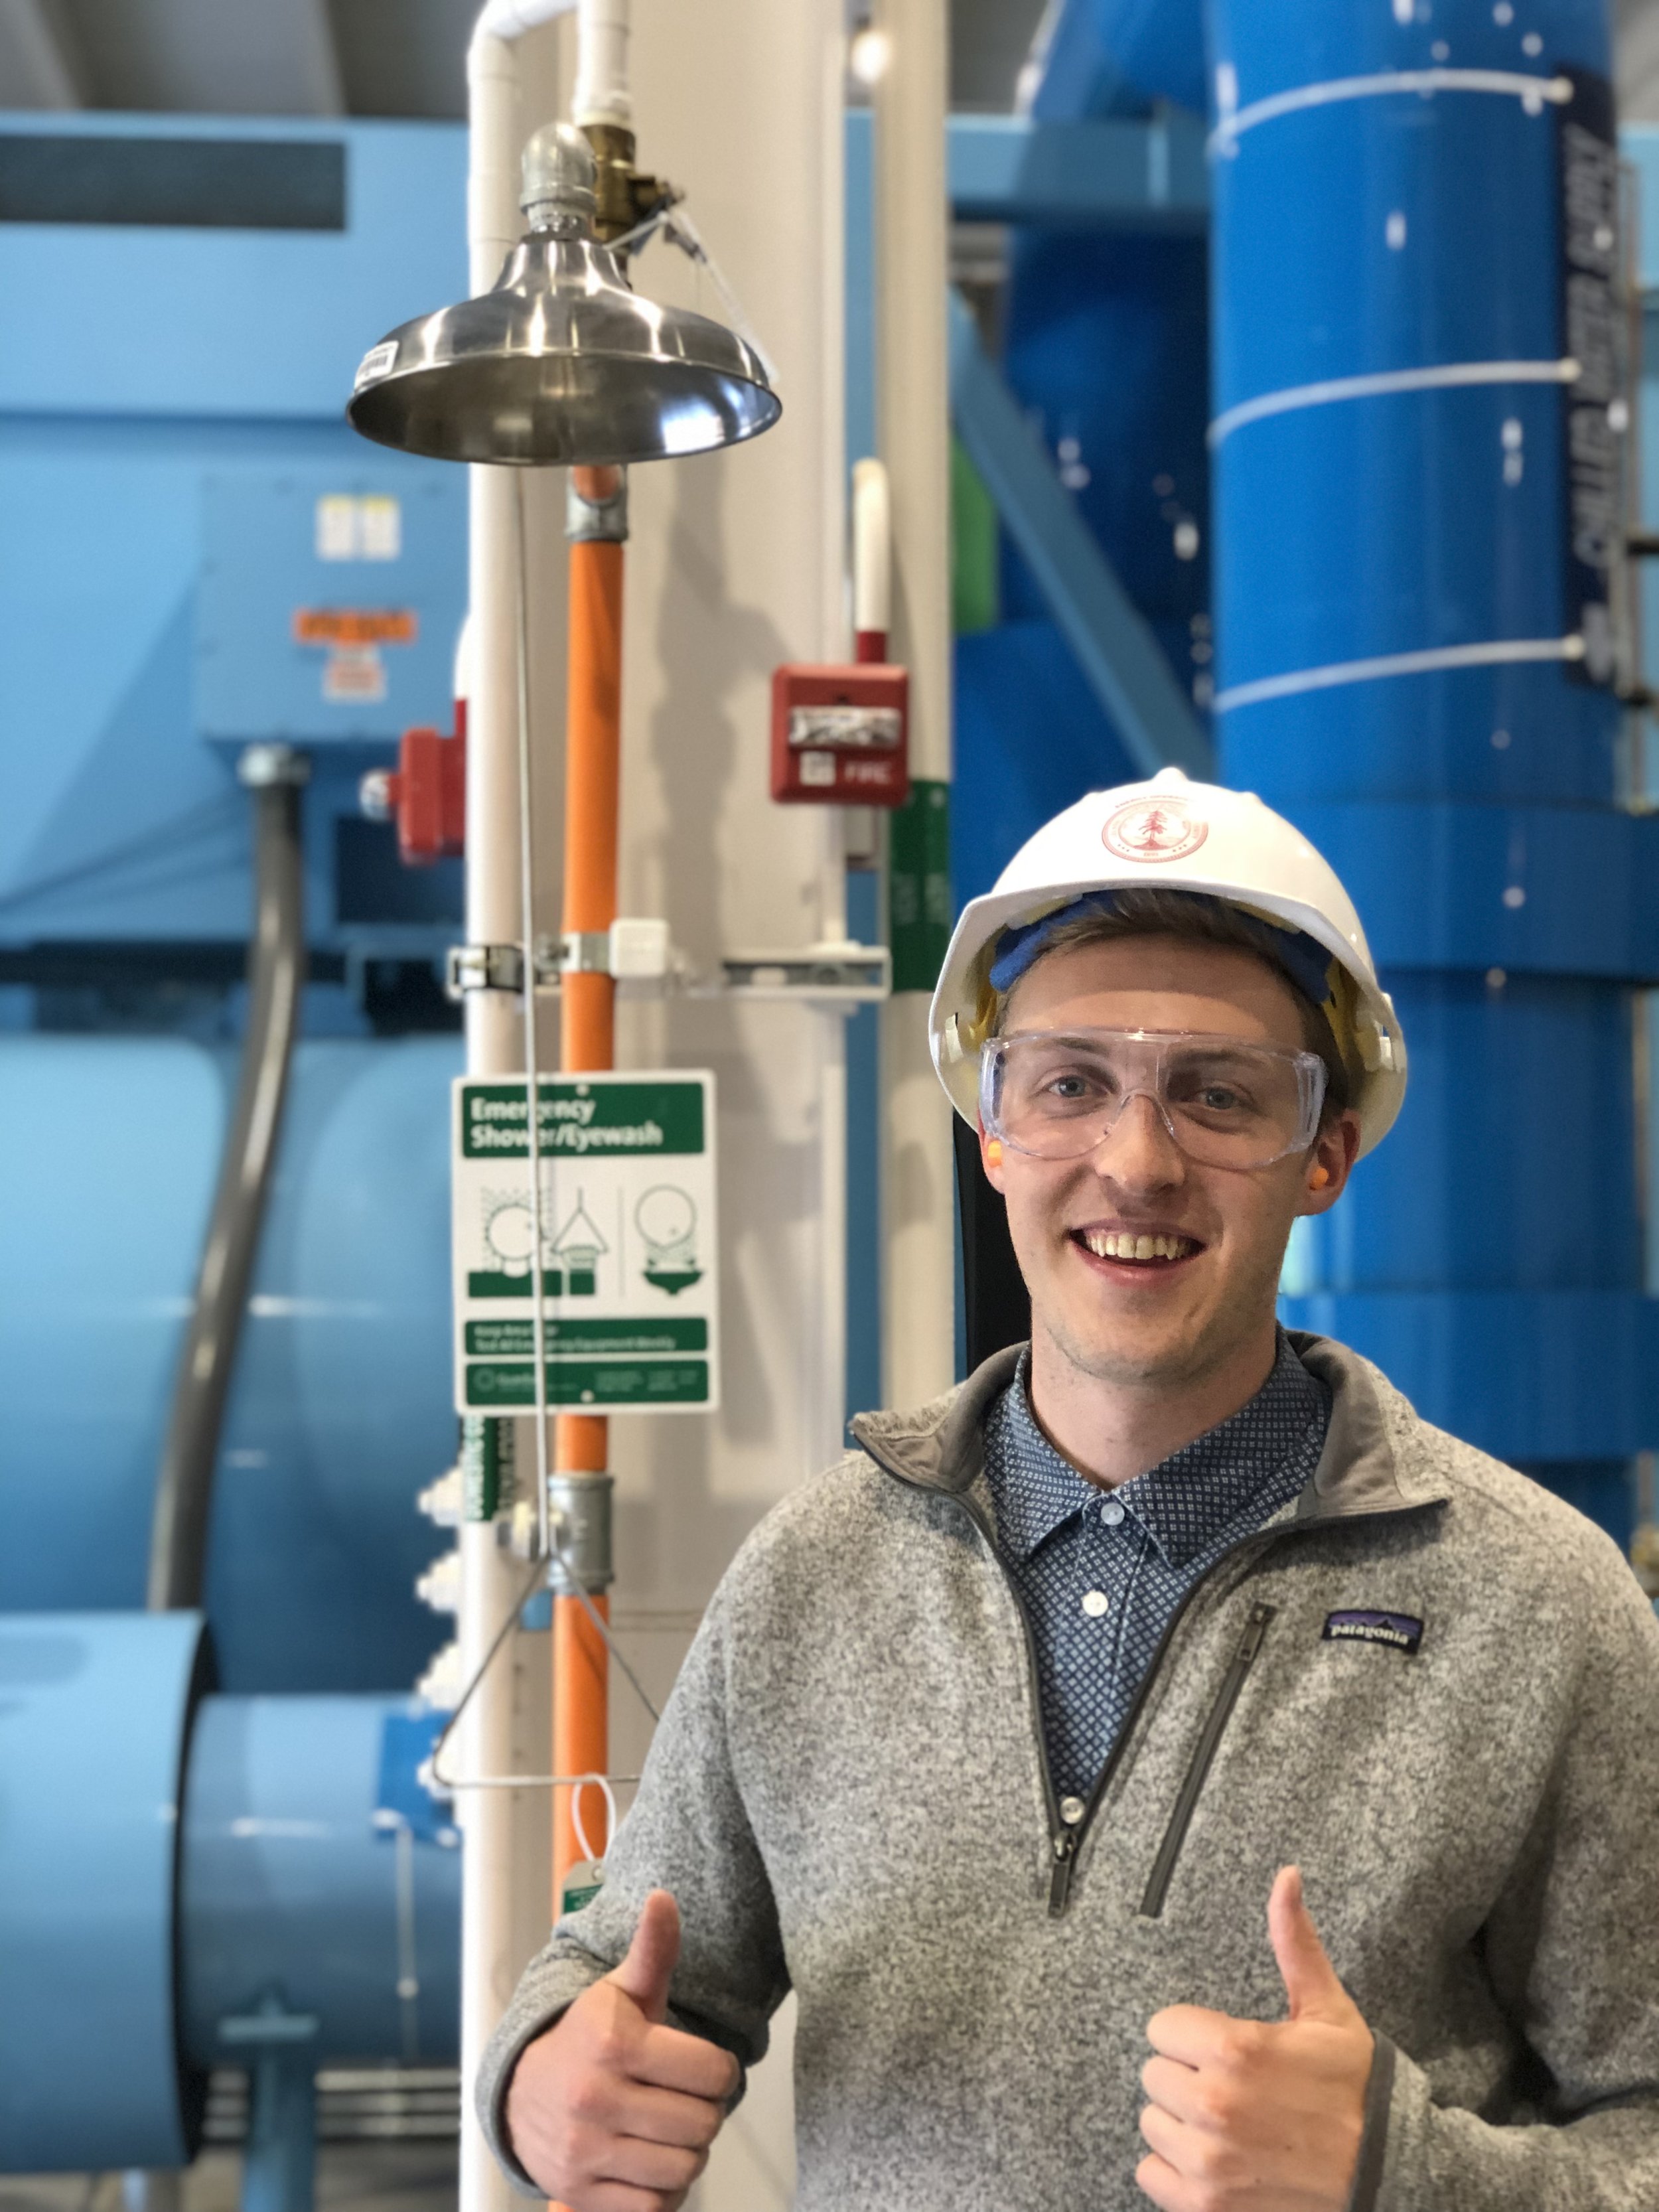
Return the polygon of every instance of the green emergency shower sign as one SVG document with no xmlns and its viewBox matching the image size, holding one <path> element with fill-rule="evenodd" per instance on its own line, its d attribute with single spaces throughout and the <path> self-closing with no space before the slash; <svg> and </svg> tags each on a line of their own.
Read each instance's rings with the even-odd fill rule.
<svg viewBox="0 0 1659 2212">
<path fill-rule="evenodd" d="M 459 1079 L 454 1086 L 453 1251 L 457 1407 L 463 1414 L 529 1410 L 534 1404 L 532 1264 L 540 1260 L 547 1398 L 550 1406 L 599 1412 L 710 1409 L 720 1402 L 714 1075 L 681 1070 L 543 1079 L 538 1085 L 540 1255 L 532 1197 L 526 1086 L 520 1082 Z"/>
</svg>

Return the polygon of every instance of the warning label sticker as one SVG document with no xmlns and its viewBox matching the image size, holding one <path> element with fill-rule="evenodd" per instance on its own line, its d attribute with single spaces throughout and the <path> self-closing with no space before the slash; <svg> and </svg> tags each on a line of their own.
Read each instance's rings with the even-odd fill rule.
<svg viewBox="0 0 1659 2212">
<path fill-rule="evenodd" d="M 539 1254 L 530 1176 L 526 1085 L 509 1080 L 459 1080 L 454 1090 L 453 1233 L 457 1404 L 460 1412 L 526 1410 L 534 1405 L 532 1265 L 538 1257 L 544 1300 L 546 1399 L 553 1406 L 639 1411 L 709 1408 L 719 1403 L 717 1249 L 714 1079 L 711 1073 L 676 1071 L 543 1079 L 538 1087 Z"/>
</svg>

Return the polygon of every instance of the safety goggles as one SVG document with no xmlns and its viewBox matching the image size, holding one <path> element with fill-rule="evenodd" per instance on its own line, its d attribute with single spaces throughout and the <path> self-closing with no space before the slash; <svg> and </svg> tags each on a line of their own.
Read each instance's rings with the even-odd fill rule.
<svg viewBox="0 0 1659 2212">
<path fill-rule="evenodd" d="M 1227 1169 L 1258 1169 L 1310 1146 L 1317 1132 L 1328 1073 L 1319 1056 L 1219 1036 L 1089 1028 L 1068 1033 L 1027 1032 L 990 1038 L 981 1050 L 980 1113 L 987 1133 L 1024 1153 L 1051 1160 L 1089 1155 L 1113 1131 L 1131 1098 L 1147 1097 L 1176 1147 L 1196 1164 Z"/>
</svg>

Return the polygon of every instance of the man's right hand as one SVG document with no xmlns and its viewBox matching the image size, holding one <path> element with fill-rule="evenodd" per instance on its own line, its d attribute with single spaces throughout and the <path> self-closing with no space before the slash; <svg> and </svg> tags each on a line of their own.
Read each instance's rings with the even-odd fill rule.
<svg viewBox="0 0 1659 2212">
<path fill-rule="evenodd" d="M 702 2172 L 740 2076 L 736 2060 L 719 2045 L 665 2025 L 668 1985 L 679 1954 L 678 1908 L 671 1893 L 656 1889 L 647 1897 L 628 1954 L 617 1969 L 585 1990 L 550 2031 L 526 2046 L 514 2067 L 505 2106 L 513 2154 L 538 2188 L 572 2212 L 674 2212 Z"/>
</svg>

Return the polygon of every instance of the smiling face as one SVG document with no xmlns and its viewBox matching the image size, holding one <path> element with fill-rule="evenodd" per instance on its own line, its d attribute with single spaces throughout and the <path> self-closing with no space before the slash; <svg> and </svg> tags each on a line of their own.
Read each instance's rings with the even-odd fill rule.
<svg viewBox="0 0 1659 2212">
<path fill-rule="evenodd" d="M 1094 1152 L 1077 1159 L 1043 1159 L 981 1139 L 988 1176 L 1006 1198 L 1012 1244 L 1032 1299 L 1033 1335 L 1079 1375 L 1127 1386 L 1190 1386 L 1217 1376 L 1272 1340 L 1277 1284 L 1291 1223 L 1298 1215 L 1324 1212 L 1340 1195 L 1358 1145 L 1358 1120 L 1350 1112 L 1327 1119 L 1310 1149 L 1249 1170 L 1198 1165 L 1178 1148 L 1150 1097 L 1133 1096 Z M 1060 948 L 1042 957 L 1015 987 L 1000 1024 L 1004 1034 L 1106 1028 L 1230 1036 L 1296 1053 L 1308 1049 L 1307 1014 L 1297 992 L 1266 961 L 1246 951 L 1170 936 L 1135 935 Z"/>
</svg>

